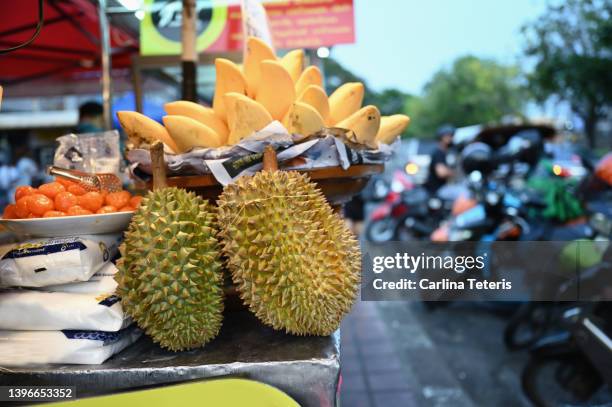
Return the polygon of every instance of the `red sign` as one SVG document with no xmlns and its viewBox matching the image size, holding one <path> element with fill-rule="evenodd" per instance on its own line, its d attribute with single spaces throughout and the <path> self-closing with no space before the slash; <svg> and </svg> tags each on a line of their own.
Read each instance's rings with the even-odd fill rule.
<svg viewBox="0 0 612 407">
<path fill-rule="evenodd" d="M 353 0 L 290 0 L 288 1 L 276 1 L 264 4 L 268 17 L 274 43 L 275 49 L 312 48 L 351 43 L 355 42 L 354 13 Z M 228 6 L 227 19 L 224 30 L 206 51 L 242 51 L 242 27 L 240 5 Z"/>
</svg>

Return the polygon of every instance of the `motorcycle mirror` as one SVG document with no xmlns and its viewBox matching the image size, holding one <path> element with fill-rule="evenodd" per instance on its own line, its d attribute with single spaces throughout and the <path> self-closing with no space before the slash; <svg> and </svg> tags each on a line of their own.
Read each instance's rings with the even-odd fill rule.
<svg viewBox="0 0 612 407">
<path fill-rule="evenodd" d="M 474 184 L 479 183 L 481 182 L 483 177 L 481 172 L 479 171 L 472 171 L 469 175 L 469 181 Z"/>
<path fill-rule="evenodd" d="M 486 195 L 486 200 L 489 205 L 493 206 L 497 205 L 499 201 L 499 195 L 493 192 L 488 192 Z"/>
</svg>

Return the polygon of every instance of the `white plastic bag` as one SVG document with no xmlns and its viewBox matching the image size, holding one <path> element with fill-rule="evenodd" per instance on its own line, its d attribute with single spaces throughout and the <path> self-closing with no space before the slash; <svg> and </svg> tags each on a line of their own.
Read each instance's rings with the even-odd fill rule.
<svg viewBox="0 0 612 407">
<path fill-rule="evenodd" d="M 124 314 L 119 297 L 112 295 L 85 294 L 37 291 L 33 290 L 12 290 L 0 292 L 0 330 L 62 330 L 66 329 L 79 330 L 89 330 L 113 332 L 117 331 L 128 326 L 131 320 Z"/>
<path fill-rule="evenodd" d="M 81 281 L 86 281 L 106 263 L 117 255 L 122 234 L 107 234 L 103 235 L 75 236 L 59 238 L 43 238 L 33 239 L 20 243 L 0 246 L 0 287 L 41 287 Z"/>
<path fill-rule="evenodd" d="M 142 333 L 135 325 L 117 332 L 75 331 L 0 331 L 0 367 L 8 367 L 47 364 L 51 363 L 68 364 L 101 364 L 110 357 L 120 352 L 139 338 Z"/>
<path fill-rule="evenodd" d="M 91 173 L 112 173 L 119 175 L 120 171 L 121 157 L 121 152 L 119 142 L 119 133 L 115 130 L 102 132 L 74 134 L 68 134 L 57 138 L 58 145 L 55 152 L 54 159 L 54 165 L 62 168 L 78 170 Z"/>
<path fill-rule="evenodd" d="M 80 293 L 85 294 L 89 293 L 98 294 L 110 294 L 114 293 L 118 284 L 113 277 L 118 271 L 115 265 L 111 262 L 106 264 L 97 272 L 88 281 L 49 286 L 40 288 L 41 291 L 72 293 Z"/>
</svg>

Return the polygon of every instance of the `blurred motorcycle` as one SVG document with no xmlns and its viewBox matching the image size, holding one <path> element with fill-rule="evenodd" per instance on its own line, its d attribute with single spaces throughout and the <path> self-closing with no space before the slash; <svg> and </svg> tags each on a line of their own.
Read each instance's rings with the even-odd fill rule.
<svg viewBox="0 0 612 407">
<path fill-rule="evenodd" d="M 545 407 L 563 405 L 602 405 L 609 400 L 609 395 L 601 394 L 603 384 L 612 385 L 612 321 L 609 316 L 612 310 L 610 302 L 596 302 L 567 307 L 563 313 L 561 329 L 541 338 L 530 350 L 530 358 L 522 373 L 521 382 L 526 396 L 537 406 Z"/>
<path fill-rule="evenodd" d="M 440 221 L 446 217 L 450 211 L 454 196 L 451 191 L 451 198 L 447 197 L 443 194 L 432 197 L 425 189 L 410 182 L 401 171 L 396 171 L 390 191 L 383 204 L 376 208 L 372 213 L 366 229 L 366 237 L 369 241 L 379 243 L 393 240 L 402 241 L 407 241 L 423 239 L 428 239 L 430 235 L 438 226 Z"/>
<path fill-rule="evenodd" d="M 375 208 L 371 215 L 365 230 L 365 236 L 368 241 L 379 243 L 393 240 L 395 236 L 395 231 L 397 226 L 401 219 L 407 211 L 408 207 L 402 203 L 402 192 L 413 189 L 414 185 L 406 175 L 401 170 L 396 170 L 393 175 L 390 187 L 386 196 L 382 204 Z"/>
<path fill-rule="evenodd" d="M 564 229 L 559 229 L 549 236 L 553 240 L 562 240 L 568 237 L 568 232 L 577 226 L 582 226 L 586 233 L 581 237 L 594 242 L 586 245 L 586 249 L 580 250 L 581 258 L 577 259 L 571 258 L 570 263 L 580 264 L 584 267 L 594 266 L 580 274 L 580 279 L 576 284 L 581 284 L 582 291 L 596 290 L 600 285 L 605 287 L 607 275 L 605 271 L 611 271 L 605 264 L 612 263 L 612 249 L 608 249 L 608 257 L 601 265 L 597 265 L 602 259 L 598 258 L 598 247 L 607 247 L 612 236 L 612 212 L 610 192 L 612 192 L 612 177 L 606 178 L 608 169 L 612 169 L 612 160 L 604 157 L 598 165 L 590 168 L 592 176 L 587 177 L 582 184 L 579 195 L 584 199 L 589 199 L 584 205 L 588 221 L 583 225 L 578 224 Z M 561 323 L 564 309 L 568 307 L 567 303 L 547 302 L 529 302 L 522 305 L 506 326 L 504 333 L 504 341 L 509 350 L 518 350 L 528 348 L 549 332 L 557 329 Z M 566 247 L 566 254 L 570 255 L 577 252 L 579 241 L 570 243 Z M 571 286 L 565 291 L 576 288 Z"/>
</svg>

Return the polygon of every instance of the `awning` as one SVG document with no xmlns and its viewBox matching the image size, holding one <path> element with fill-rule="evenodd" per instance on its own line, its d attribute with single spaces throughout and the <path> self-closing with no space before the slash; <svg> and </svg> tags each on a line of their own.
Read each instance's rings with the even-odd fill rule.
<svg viewBox="0 0 612 407">
<path fill-rule="evenodd" d="M 97 6 L 88 0 L 44 0 L 44 24 L 39 36 L 34 42 L 26 47 L 8 54 L 0 54 L 0 84 L 8 87 L 31 80 L 52 76 L 62 80 L 71 80 L 85 74 L 100 70 L 100 35 Z M 27 40 L 33 35 L 38 19 L 38 0 L 22 0 L 18 1 L 5 1 L 0 4 L 0 45 L 2 49 L 14 46 Z M 131 55 L 138 51 L 138 40 L 120 28 L 111 25 L 110 34 L 112 53 L 112 65 L 114 69 L 130 67 Z"/>
</svg>

